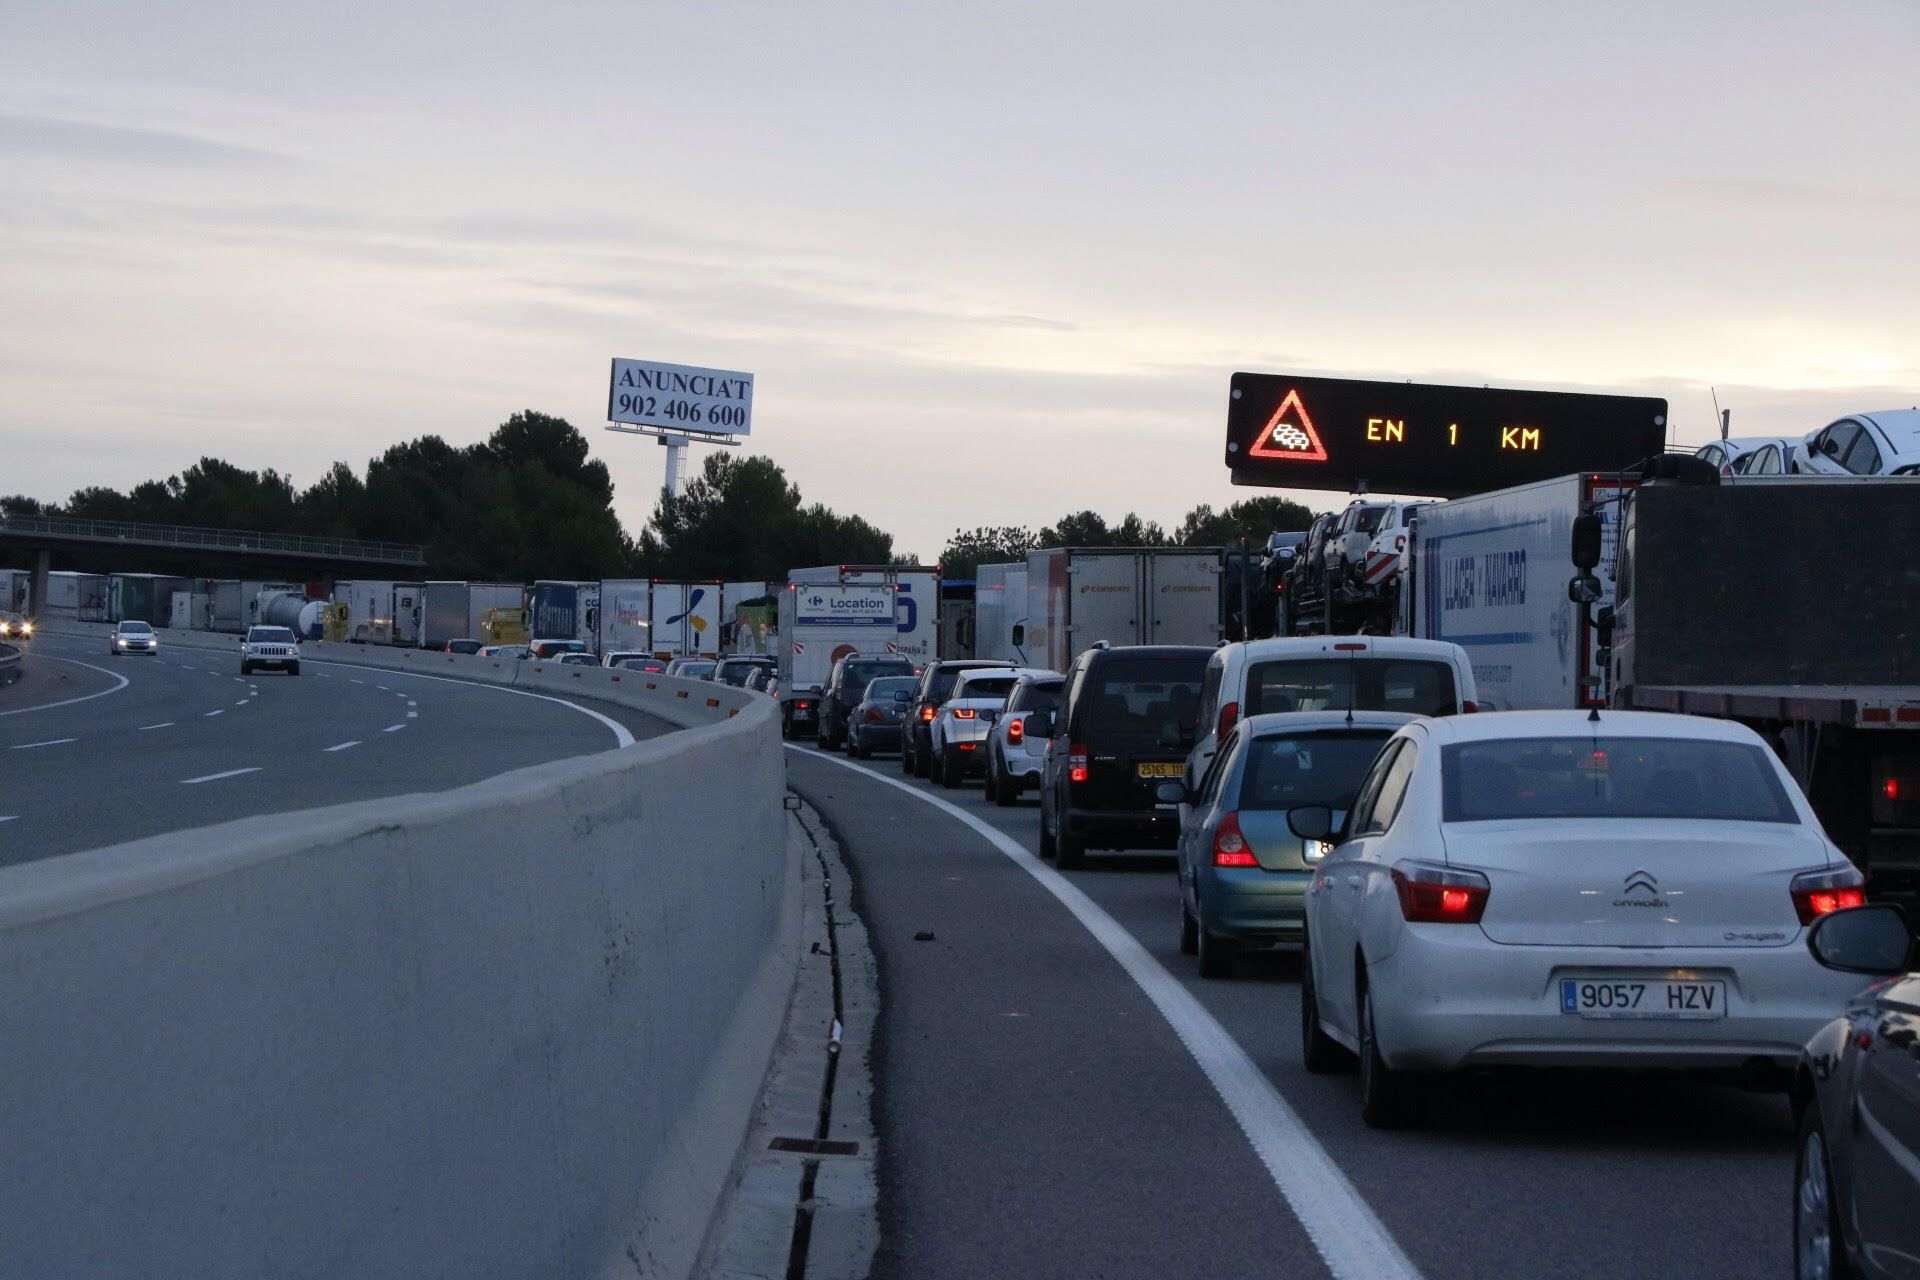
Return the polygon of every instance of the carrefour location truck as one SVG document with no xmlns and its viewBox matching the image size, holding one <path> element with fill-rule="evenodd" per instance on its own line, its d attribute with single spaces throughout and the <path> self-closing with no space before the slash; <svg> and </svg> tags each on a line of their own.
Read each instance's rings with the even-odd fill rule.
<svg viewBox="0 0 1920 1280">
<path fill-rule="evenodd" d="M 921 666 L 938 658 L 940 569 L 928 566 L 830 565 L 790 570 L 789 585 L 879 586 L 891 590 L 894 603 L 894 627 L 891 635 L 883 637 L 871 651 L 896 653 Z"/>
<path fill-rule="evenodd" d="M 793 581 L 780 594 L 778 602 L 778 643 L 775 654 L 784 733 L 788 736 L 810 735 L 816 731 L 819 697 L 835 662 L 841 657 L 855 653 L 869 654 L 886 653 L 897 632 L 896 587 L 883 583 L 810 583 Z"/>
</svg>

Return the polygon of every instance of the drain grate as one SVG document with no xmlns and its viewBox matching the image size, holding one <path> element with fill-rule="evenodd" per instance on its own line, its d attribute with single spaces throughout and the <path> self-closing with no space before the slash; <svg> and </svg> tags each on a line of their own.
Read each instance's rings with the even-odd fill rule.
<svg viewBox="0 0 1920 1280">
<path fill-rule="evenodd" d="M 826 1156 L 850 1156 L 859 1154 L 859 1143 L 851 1141 L 807 1138 L 777 1137 L 770 1141 L 768 1149 L 777 1151 Z"/>
</svg>

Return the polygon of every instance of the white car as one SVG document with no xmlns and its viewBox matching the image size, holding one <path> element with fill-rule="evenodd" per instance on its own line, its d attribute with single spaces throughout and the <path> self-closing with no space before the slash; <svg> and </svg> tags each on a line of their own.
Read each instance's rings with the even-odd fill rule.
<svg viewBox="0 0 1920 1280">
<path fill-rule="evenodd" d="M 149 623 L 136 620 L 126 620 L 117 624 L 110 637 L 109 654 L 116 656 L 132 653 L 158 654 L 158 637 Z"/>
<path fill-rule="evenodd" d="M 1796 446 L 1791 461 L 1791 471 L 1805 474 L 1844 476 L 1920 475 L 1920 408 L 1853 414 L 1810 434 Z"/>
<path fill-rule="evenodd" d="M 1048 741 L 1044 736 L 1029 736 L 1026 732 L 1027 715 L 1036 711 L 1058 711 L 1064 691 L 1065 677 L 1055 673 L 1023 676 L 1016 680 L 999 717 L 992 724 L 988 739 L 985 789 L 987 797 L 1003 807 L 1013 805 L 1021 791 L 1038 785 L 1042 777 Z"/>
<path fill-rule="evenodd" d="M 1392 636 L 1298 636 L 1239 642 L 1220 647 L 1210 659 L 1203 678 L 1197 739 L 1189 754 L 1186 769 L 1187 787 L 1196 789 L 1226 733 L 1243 717 L 1284 712 L 1353 709 L 1435 716 L 1477 711 L 1478 692 L 1469 658 L 1463 647 L 1451 642 Z"/>
<path fill-rule="evenodd" d="M 1710 462 L 1718 468 L 1723 476 L 1744 475 L 1780 475 L 1788 472 L 1793 451 L 1800 442 L 1795 438 L 1751 437 L 1711 442 L 1695 450 L 1695 456 Z"/>
<path fill-rule="evenodd" d="M 1057 674 L 1039 669 L 1012 667 L 984 667 L 961 671 L 948 698 L 937 709 L 929 728 L 931 776 L 942 785 L 951 788 L 959 786 L 966 776 L 984 767 L 985 747 L 990 730 L 1003 709 L 1016 680 L 1024 676 L 1045 676 Z"/>
<path fill-rule="evenodd" d="M 249 675 L 257 668 L 274 668 L 283 670 L 291 676 L 299 676 L 301 652 L 297 636 L 290 628 L 278 626 L 252 626 L 242 641 L 240 671 L 243 676 Z"/>
<path fill-rule="evenodd" d="M 1819 916 L 1863 901 L 1863 878 L 1829 839 L 1790 776 L 1758 734 L 1734 722 L 1639 712 L 1528 711 L 1413 721 L 1396 732 L 1377 757 L 1343 823 L 1319 806 L 1290 811 L 1293 834 L 1332 843 L 1307 891 L 1301 1034 L 1307 1069 L 1325 1073 L 1358 1056 L 1364 1120 L 1388 1127 L 1416 1119 L 1421 1074 L 1481 1065 L 1716 1068 L 1739 1072 L 1791 1071 L 1806 1041 L 1864 982 L 1820 967 L 1802 944 L 1804 928 Z"/>
</svg>

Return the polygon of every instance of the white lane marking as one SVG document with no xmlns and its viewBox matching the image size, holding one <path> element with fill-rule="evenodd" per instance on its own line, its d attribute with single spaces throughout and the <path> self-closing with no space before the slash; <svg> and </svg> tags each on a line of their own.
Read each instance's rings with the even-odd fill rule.
<svg viewBox="0 0 1920 1280">
<path fill-rule="evenodd" d="M 221 715 L 224 709 L 215 709 L 205 713 L 203 718 L 209 718 Z"/>
<path fill-rule="evenodd" d="M 325 673 L 316 672 L 315 674 L 316 678 L 325 679 L 332 679 L 332 676 Z"/>
<path fill-rule="evenodd" d="M 243 699 L 233 704 L 237 707 L 247 706 L 251 699 Z"/>
<path fill-rule="evenodd" d="M 385 733 L 391 733 L 405 729 L 408 726 L 403 722 L 388 726 L 381 731 Z"/>
<path fill-rule="evenodd" d="M 617 746 L 622 748 L 633 745 L 635 739 L 631 731 L 617 721 L 601 713 L 561 697 L 473 681 L 414 672 L 395 673 L 412 679 L 434 681 L 542 700 L 564 706 L 598 721 L 615 735 Z M 331 662 L 331 660 L 308 659 L 317 662 Z M 352 665 L 333 661 L 332 665 Z"/>
<path fill-rule="evenodd" d="M 147 731 L 169 727 L 173 727 L 176 722 L 160 722 L 143 726 L 139 726 L 137 731 Z"/>
<path fill-rule="evenodd" d="M 235 676 L 231 678 L 238 683 L 247 683 L 246 677 Z"/>
<path fill-rule="evenodd" d="M 14 745 L 9 749 L 17 751 L 49 746 L 66 744 L 74 742 L 79 739 L 72 737 L 71 737 Z"/>
<path fill-rule="evenodd" d="M 1231 1034 L 1128 931 L 1069 880 L 990 823 L 941 798 L 853 762 L 786 744 L 788 750 L 859 772 L 917 798 L 967 825 L 1030 875 L 1052 894 L 1126 971 L 1175 1032 L 1231 1112 L 1333 1275 L 1343 1280 L 1420 1280 L 1420 1273 L 1319 1141 Z"/>
<path fill-rule="evenodd" d="M 418 712 L 414 710 L 410 710 L 406 712 L 407 719 L 418 719 Z"/>
<path fill-rule="evenodd" d="M 323 749 L 323 753 L 332 753 L 342 751 L 360 745 L 360 740 L 351 740 Z"/>
<path fill-rule="evenodd" d="M 19 815 L 4 815 L 0 817 L 0 823 L 3 823 L 18 820 Z"/>
<path fill-rule="evenodd" d="M 224 771 L 192 778 L 181 780 L 181 785 L 194 785 L 259 772 L 262 767 L 255 766 Z"/>
<path fill-rule="evenodd" d="M 93 664 L 44 653 L 34 656 L 34 661 L 50 661 L 67 663 L 106 675 L 118 682 L 114 687 L 89 694 L 47 703 L 0 712 L 0 718 L 59 707 L 86 701 L 116 693 L 128 686 L 130 681 L 124 676 Z"/>
<path fill-rule="evenodd" d="M 349 678 L 351 683 L 359 685 L 364 685 L 366 682 L 362 680 Z"/>
<path fill-rule="evenodd" d="M 374 686 L 380 691 L 384 691 L 391 692 L 388 686 L 380 685 Z"/>
</svg>

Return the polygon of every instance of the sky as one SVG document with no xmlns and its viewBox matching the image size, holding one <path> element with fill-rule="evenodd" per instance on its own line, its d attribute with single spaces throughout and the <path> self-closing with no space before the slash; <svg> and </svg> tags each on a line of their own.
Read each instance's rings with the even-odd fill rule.
<svg viewBox="0 0 1920 1280">
<path fill-rule="evenodd" d="M 960 526 L 1043 523 L 1081 507 L 1175 522 L 1195 503 L 1238 500 L 1222 465 L 1228 378 L 1238 370 L 1664 395 L 1678 444 L 1714 436 L 1713 391 L 1740 435 L 1802 434 L 1846 412 L 1920 403 L 1920 3 L 1843 3 L 1132 4 L 1119 0 L 1013 4 L 258 4 L 0 0 L 0 490 L 58 500 L 87 483 L 127 487 L 210 455 L 311 483 L 336 458 L 360 466 L 391 443 L 430 432 L 466 444 L 522 408 L 568 417 L 612 470 L 621 519 L 637 533 L 659 492 L 662 449 L 603 429 L 611 356 L 753 371 L 753 450 L 775 458 L 810 499 L 867 517 L 928 560 Z M 1341 493 L 1292 493 L 1318 510 L 1345 503 Z"/>
</svg>

